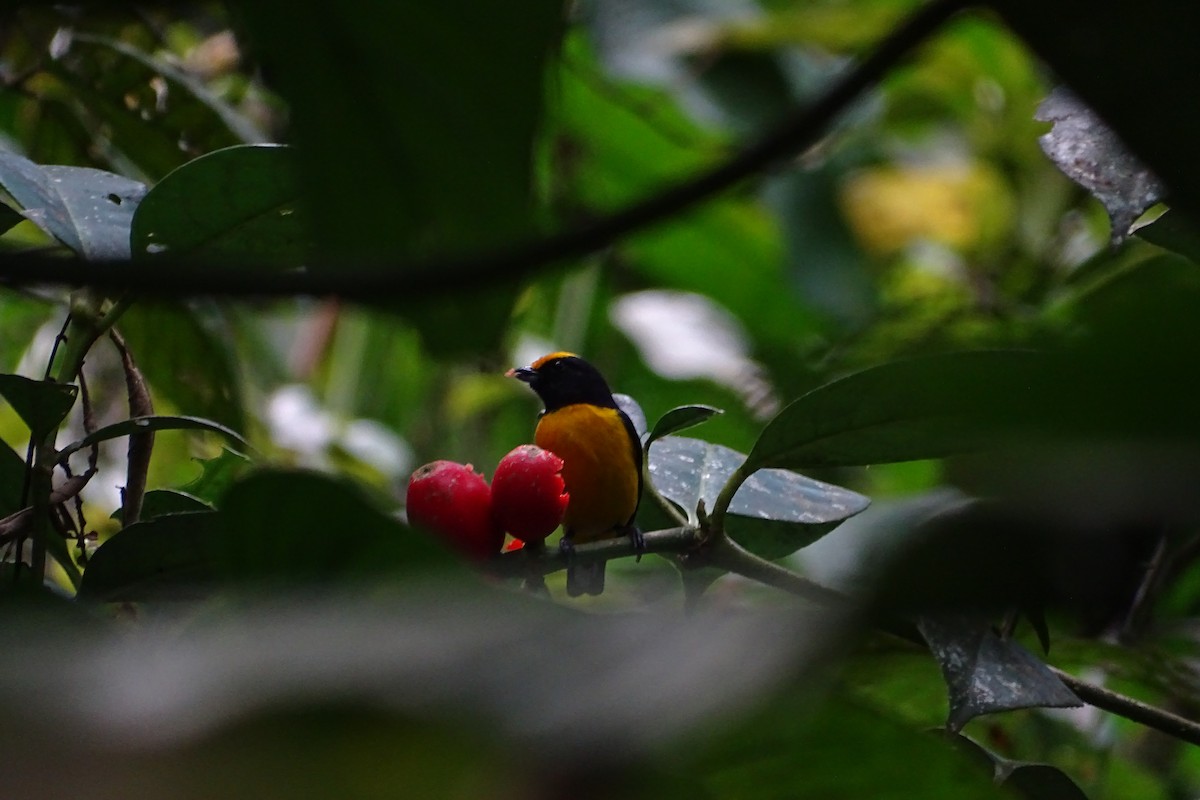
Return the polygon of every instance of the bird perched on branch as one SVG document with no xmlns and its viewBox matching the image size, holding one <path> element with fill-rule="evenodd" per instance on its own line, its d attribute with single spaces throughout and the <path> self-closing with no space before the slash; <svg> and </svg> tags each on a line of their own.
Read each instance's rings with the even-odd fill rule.
<svg viewBox="0 0 1200 800">
<path fill-rule="evenodd" d="M 574 544 L 628 535 L 640 552 L 645 543 L 634 521 L 642 489 L 642 446 L 632 421 L 618 406 L 605 379 L 597 369 L 579 356 L 562 351 L 541 357 L 528 366 L 510 370 L 507 374 L 529 384 L 545 404 L 535 431 L 536 445 L 557 455 L 564 463 L 562 474 L 569 499 L 563 520 L 563 546 L 569 553 Z M 567 593 L 573 597 L 583 594 L 599 595 L 605 584 L 605 561 L 567 564 Z"/>
</svg>

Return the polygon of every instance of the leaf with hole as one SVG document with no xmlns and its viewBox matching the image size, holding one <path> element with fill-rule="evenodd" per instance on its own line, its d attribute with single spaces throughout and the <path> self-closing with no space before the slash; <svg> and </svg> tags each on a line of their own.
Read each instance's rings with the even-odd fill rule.
<svg viewBox="0 0 1200 800">
<path fill-rule="evenodd" d="M 828 484 L 783 469 L 767 469 L 752 475 L 739 489 L 730 506 L 725 527 L 734 540 L 755 554 L 770 559 L 780 558 L 812 543 L 846 519 L 864 510 L 870 504 L 867 498 L 849 490 Z M 655 490 L 692 516 L 701 500 L 710 510 L 727 479 L 746 460 L 744 455 L 726 447 L 687 437 L 668 436 L 655 442 L 649 449 L 649 475 Z"/>
<path fill-rule="evenodd" d="M 980 715 L 1026 708 L 1043 707 L 1059 708 L 1081 706 L 1081 702 L 1047 666 L 1013 640 L 1000 638 L 985 624 L 962 616 L 922 617 L 917 626 L 940 666 L 948 688 L 950 709 L 947 726 L 957 732 L 970 720 Z"/>
<path fill-rule="evenodd" d="M 203 82 L 185 70 L 139 48 L 132 42 L 73 29 L 70 36 L 70 48 L 47 67 L 73 91 L 71 97 L 94 129 L 102 126 L 111 145 L 152 179 L 160 179 L 174 168 L 198 154 L 241 143 L 265 141 L 265 137 L 246 114 L 240 113 L 210 91 Z"/>
<path fill-rule="evenodd" d="M 854 373 L 812 390 L 786 407 L 766 426 L 747 458 L 749 468 L 779 467 L 797 469 L 809 467 L 852 466 L 935 458 L 969 451 L 1000 441 L 1039 407 L 1037 402 L 1049 371 L 1049 359 L 1035 352 L 994 350 L 953 353 L 895 361 Z"/>
<path fill-rule="evenodd" d="M 653 442 L 666 436 L 703 423 L 713 416 L 724 413 L 722 409 L 706 405 L 687 405 L 672 409 L 659 418 L 647 439 L 646 446 Z"/>
<path fill-rule="evenodd" d="M 17 154 L 0 149 L 0 184 L 23 209 L 23 215 L 51 236 L 84 258 L 92 260 L 124 260 L 130 257 L 130 227 L 136 208 L 147 191 L 142 183 L 98 169 L 68 166 L 40 166 Z"/>
<path fill-rule="evenodd" d="M 294 151 L 285 145 L 235 145 L 198 157 L 171 172 L 149 191 L 132 219 L 132 250 L 136 259 L 158 256 L 202 263 L 215 269 L 243 266 L 296 267 L 305 264 L 310 253 L 309 215 L 301 202 L 301 188 Z"/>
<path fill-rule="evenodd" d="M 18 375 L 0 373 L 0 397 L 7 401 L 30 429 L 32 438 L 36 441 L 42 440 L 63 421 L 74 405 L 78 390 L 76 386 L 48 381 L 37 381 Z"/>
</svg>

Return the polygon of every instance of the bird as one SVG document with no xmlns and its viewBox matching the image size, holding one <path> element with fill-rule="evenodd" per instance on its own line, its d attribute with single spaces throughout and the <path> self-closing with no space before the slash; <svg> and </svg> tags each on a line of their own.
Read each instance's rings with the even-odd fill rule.
<svg viewBox="0 0 1200 800">
<path fill-rule="evenodd" d="M 605 583 L 605 561 L 574 563 L 569 559 L 575 544 L 628 535 L 640 556 L 645 542 L 635 520 L 643 485 L 641 440 L 630 418 L 619 407 L 608 384 L 598 369 L 575 353 L 553 352 L 525 366 L 509 370 L 506 375 L 527 383 L 545 404 L 535 428 L 535 444 L 557 455 L 564 463 L 562 474 L 569 498 L 563 521 L 562 549 L 568 554 L 567 592 L 570 597 L 601 594 Z"/>
</svg>

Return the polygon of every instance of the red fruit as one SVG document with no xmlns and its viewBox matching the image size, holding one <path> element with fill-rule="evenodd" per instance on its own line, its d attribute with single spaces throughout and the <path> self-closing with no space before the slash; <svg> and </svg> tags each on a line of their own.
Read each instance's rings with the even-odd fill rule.
<svg viewBox="0 0 1200 800">
<path fill-rule="evenodd" d="M 558 527 L 562 520 L 569 499 L 562 476 L 563 460 L 553 453 L 530 444 L 517 447 L 502 459 L 498 465 L 492 481 L 492 506 L 497 525 L 516 538 L 529 543 L 543 540 Z"/>
<path fill-rule="evenodd" d="M 422 466 L 411 475 L 407 491 L 407 513 L 410 523 L 438 535 L 459 551 L 472 558 L 484 560 L 498 553 L 504 540 L 504 532 L 493 523 L 491 508 L 491 492 L 483 476 L 475 472 L 471 466 L 444 460 L 439 460 Z"/>
</svg>

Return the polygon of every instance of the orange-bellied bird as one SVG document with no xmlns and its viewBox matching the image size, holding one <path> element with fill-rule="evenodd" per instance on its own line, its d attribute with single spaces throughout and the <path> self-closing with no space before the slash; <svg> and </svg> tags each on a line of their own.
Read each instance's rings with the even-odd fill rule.
<svg viewBox="0 0 1200 800">
<path fill-rule="evenodd" d="M 563 547 L 569 553 L 574 544 L 628 534 L 639 552 L 645 543 L 634 521 L 642 489 L 642 448 L 636 429 L 628 416 L 618 406 L 607 383 L 599 371 L 579 356 L 561 351 L 541 357 L 528 366 L 510 370 L 507 374 L 529 384 L 546 406 L 539 417 L 535 434 L 536 445 L 555 454 L 564 461 L 563 478 L 569 498 L 563 521 L 564 532 Z M 569 595 L 600 594 L 604 587 L 605 561 L 567 564 L 567 590 Z"/>
</svg>

